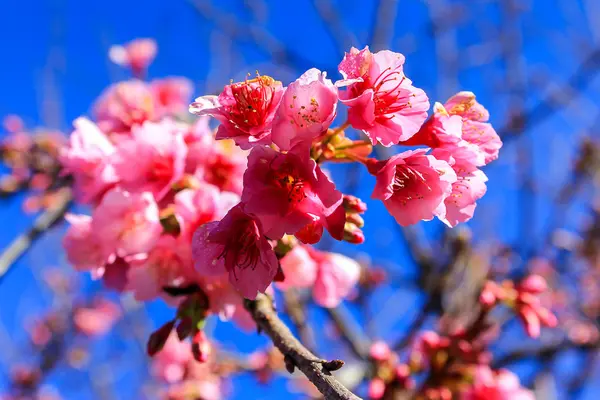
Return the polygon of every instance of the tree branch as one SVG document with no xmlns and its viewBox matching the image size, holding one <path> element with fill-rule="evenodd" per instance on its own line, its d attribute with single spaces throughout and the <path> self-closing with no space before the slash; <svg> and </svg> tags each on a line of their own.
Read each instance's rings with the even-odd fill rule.
<svg viewBox="0 0 600 400">
<path fill-rule="evenodd" d="M 255 300 L 245 300 L 245 307 L 251 314 L 258 327 L 270 337 L 274 344 L 285 357 L 287 370 L 292 372 L 296 366 L 316 387 L 327 400 L 360 400 L 360 398 L 352 393 L 331 375 L 331 371 L 341 368 L 343 362 L 339 360 L 326 361 L 317 357 L 302 345 L 293 335 L 287 326 L 278 318 L 271 301 L 267 296 L 259 294 Z"/>
</svg>

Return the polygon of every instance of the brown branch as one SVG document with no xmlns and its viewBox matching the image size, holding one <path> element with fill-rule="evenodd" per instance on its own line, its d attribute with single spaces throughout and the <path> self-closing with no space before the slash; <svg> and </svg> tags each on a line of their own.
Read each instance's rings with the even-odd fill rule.
<svg viewBox="0 0 600 400">
<path fill-rule="evenodd" d="M 267 296 L 259 294 L 255 300 L 246 300 L 245 307 L 251 314 L 258 327 L 270 337 L 274 344 L 285 357 L 287 370 L 291 373 L 297 367 L 316 387 L 327 400 L 359 400 L 360 398 L 344 387 L 330 372 L 341 368 L 343 362 L 339 360 L 326 361 L 317 357 L 302 345 L 293 335 L 289 329 L 279 318 L 274 310 L 272 302 Z"/>
<path fill-rule="evenodd" d="M 347 310 L 341 305 L 335 308 L 325 308 L 325 310 L 328 314 L 341 334 L 341 339 L 347 343 L 357 357 L 361 359 L 366 359 L 368 356 L 370 345 L 370 341 L 365 335 L 362 329 L 352 317 Z"/>
<path fill-rule="evenodd" d="M 305 308 L 305 303 L 299 297 L 297 291 L 293 289 L 288 289 L 284 294 L 285 309 L 295 327 L 302 342 L 306 348 L 312 351 L 316 350 L 316 344 L 314 334 L 308 323 Z"/>
</svg>

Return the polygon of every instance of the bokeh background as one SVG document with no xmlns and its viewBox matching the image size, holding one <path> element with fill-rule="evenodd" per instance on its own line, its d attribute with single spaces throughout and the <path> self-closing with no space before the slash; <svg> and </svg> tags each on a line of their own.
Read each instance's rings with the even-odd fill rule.
<svg viewBox="0 0 600 400">
<path fill-rule="evenodd" d="M 230 79 L 239 80 L 256 70 L 288 83 L 310 67 L 317 67 L 338 80 L 337 65 L 350 46 L 389 49 L 406 54 L 405 73 L 435 101 L 444 101 L 459 90 L 472 90 L 491 113 L 491 120 L 505 143 L 498 160 L 484 169 L 489 178 L 488 190 L 468 228 L 475 244 L 482 248 L 504 245 L 510 252 L 510 271 L 518 274 L 530 257 L 547 253 L 556 236 L 567 240 L 591 218 L 596 189 L 589 179 L 580 185 L 573 172 L 585 138 L 598 139 L 600 116 L 600 2 L 596 0 L 299 0 L 190 0 L 100 1 L 38 0 L 23 2 L 3 0 L 0 21 L 1 82 L 0 115 L 17 114 L 31 127 L 42 126 L 69 132 L 71 122 L 80 115 L 89 115 L 91 104 L 108 84 L 127 77 L 126 72 L 111 63 L 107 56 L 109 47 L 139 37 L 153 37 L 159 45 L 158 57 L 149 70 L 149 77 L 184 76 L 194 80 L 197 95 L 218 92 Z M 152 328 L 167 320 L 172 311 L 159 301 L 145 306 L 107 294 L 120 302 L 126 314 L 113 331 L 99 340 L 71 342 L 44 380 L 49 392 L 56 391 L 67 399 L 116 399 L 153 398 L 143 341 Z M 359 246 L 329 242 L 322 245 L 385 268 L 393 279 L 366 299 L 363 308 L 350 303 L 346 308 L 371 339 L 397 340 L 407 331 L 429 299 L 418 286 L 420 271 L 410 251 L 410 241 L 426 242 L 433 255 L 442 254 L 439 242 L 447 233 L 440 222 L 424 223 L 407 232 L 400 229 L 379 202 L 368 201 L 365 232 L 367 243 Z M 81 289 L 72 297 L 90 298 L 103 290 L 98 283 L 70 271 L 60 244 L 65 225 L 60 223 L 34 243 L 29 252 L 0 277 L 0 389 L 7 386 L 11 367 L 40 357 L 28 350 L 27 324 L 48 310 L 66 308 L 74 298 L 57 298 L 48 287 L 48 275 L 56 270 L 73 277 Z M 509 365 L 527 386 L 534 386 L 541 371 L 550 371 L 557 378 L 543 384 L 547 398 L 597 398 L 600 388 L 595 360 L 568 348 L 546 359 L 531 359 Z M 306 398 L 302 393 L 292 394 L 287 379 L 277 378 L 267 386 L 257 384 L 252 376 L 242 374 L 231 381 L 230 396 L 234 399 Z M 23 195 L 0 199 L 0 249 L 29 228 L 36 215 L 22 212 Z M 262 336 L 243 334 L 230 325 L 212 321 L 209 327 L 225 349 L 245 353 L 268 343 Z M 374 182 L 363 168 L 343 165 L 331 169 L 339 189 L 367 200 Z M 323 354 L 352 359 L 352 355 L 328 333 L 324 311 L 310 306 L 310 315 L 323 329 L 325 338 L 318 344 Z M 534 346 L 517 326 L 509 326 L 505 345 Z M 569 383 L 583 368 L 591 370 L 589 380 L 573 389 Z M 90 351 L 78 362 L 76 350 L 85 348 Z M 432 323 L 426 316 L 422 326 Z"/>
</svg>

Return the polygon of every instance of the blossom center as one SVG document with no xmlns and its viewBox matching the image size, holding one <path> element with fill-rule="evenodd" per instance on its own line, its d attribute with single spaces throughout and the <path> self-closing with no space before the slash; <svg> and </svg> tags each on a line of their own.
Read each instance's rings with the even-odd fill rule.
<svg viewBox="0 0 600 400">
<path fill-rule="evenodd" d="M 249 220 L 245 220 L 237 222 L 233 230 L 234 234 L 228 235 L 227 240 L 221 253 L 217 259 L 223 258 L 227 269 L 235 274 L 236 267 L 240 269 L 255 268 L 260 258 L 260 250 L 258 244 L 259 238 L 254 221 Z"/>
<path fill-rule="evenodd" d="M 282 190 L 286 194 L 288 203 L 292 204 L 296 204 L 300 202 L 306 197 L 305 188 L 305 182 L 290 165 L 284 165 L 276 170 L 271 170 L 271 180 L 274 186 Z"/>
<path fill-rule="evenodd" d="M 238 125 L 257 126 L 263 125 L 265 121 L 272 104 L 275 91 L 275 80 L 268 76 L 259 76 L 255 78 L 241 82 L 231 84 L 231 90 L 235 101 L 235 105 L 231 106 L 229 112 L 229 116 L 233 122 Z"/>
<path fill-rule="evenodd" d="M 374 96 L 373 100 L 375 104 L 375 114 L 378 116 L 382 116 L 398 112 L 405 108 L 410 107 L 410 101 L 403 102 L 399 102 L 400 97 L 403 95 L 401 86 L 406 78 L 405 77 L 402 71 L 394 70 L 388 67 L 378 76 L 373 84 Z"/>
</svg>

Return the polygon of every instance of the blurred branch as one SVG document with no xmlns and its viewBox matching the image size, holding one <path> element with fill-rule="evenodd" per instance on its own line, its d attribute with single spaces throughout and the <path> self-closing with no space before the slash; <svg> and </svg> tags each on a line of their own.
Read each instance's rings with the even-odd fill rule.
<svg viewBox="0 0 600 400">
<path fill-rule="evenodd" d="M 283 354 L 287 369 L 291 374 L 296 367 L 305 375 L 328 400 L 359 400 L 360 398 L 353 394 L 331 375 L 331 371 L 339 369 L 344 363 L 339 360 L 328 361 L 318 358 L 301 344 L 293 335 L 289 329 L 279 318 L 274 310 L 272 301 L 265 295 L 259 294 L 255 300 L 246 300 L 245 304 L 246 308 L 250 313 L 260 330 L 264 331 L 272 340 L 274 344 Z"/>
<path fill-rule="evenodd" d="M 513 363 L 528 359 L 537 358 L 545 358 L 553 356 L 561 352 L 571 349 L 587 350 L 598 349 L 600 342 L 597 341 L 588 343 L 575 343 L 569 340 L 562 340 L 556 343 L 549 344 L 536 348 L 528 347 L 521 349 L 515 350 L 495 360 L 492 364 L 494 369 L 503 368 Z"/>
<path fill-rule="evenodd" d="M 347 343 L 358 358 L 365 359 L 368 357 L 370 342 L 368 338 L 364 335 L 362 327 L 358 325 L 344 306 L 340 304 L 337 308 L 325 308 L 325 310 L 341 334 L 341 339 Z"/>
<path fill-rule="evenodd" d="M 308 323 L 305 308 L 306 304 L 299 297 L 297 291 L 292 288 L 284 292 L 284 296 L 285 308 L 300 337 L 301 341 L 305 347 L 313 352 L 316 348 L 316 344 L 314 334 Z"/>
<path fill-rule="evenodd" d="M 393 33 L 398 7 L 399 0 L 379 0 L 374 16 L 374 20 L 372 24 L 372 29 L 366 43 L 371 45 L 373 50 L 379 50 L 388 45 L 391 40 L 391 33 Z"/>
<path fill-rule="evenodd" d="M 589 87 L 600 72 L 600 48 L 596 48 L 581 62 L 574 72 L 559 89 L 554 90 L 540 102 L 531 108 L 513 116 L 505 126 L 497 131 L 505 142 L 512 140 L 519 136 L 519 133 L 514 133 L 515 129 L 523 133 L 544 122 L 555 114 L 568 106 L 583 92 Z M 519 126 L 524 126 L 521 131 Z M 527 121 L 526 126 L 523 121 Z"/>
<path fill-rule="evenodd" d="M 68 209 L 72 199 L 72 193 L 70 188 L 63 188 L 57 194 L 56 203 L 47 209 L 39 216 L 35 220 L 32 227 L 26 232 L 18 236 L 0 255 L 0 283 L 10 268 L 31 246 L 38 237 L 49 229 L 62 218 Z"/>
</svg>

